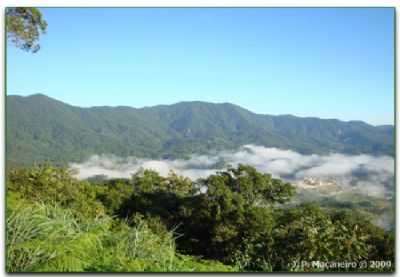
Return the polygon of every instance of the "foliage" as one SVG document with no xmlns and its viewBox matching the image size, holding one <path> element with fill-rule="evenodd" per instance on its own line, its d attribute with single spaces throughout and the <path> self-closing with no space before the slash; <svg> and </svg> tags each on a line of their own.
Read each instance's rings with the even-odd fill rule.
<svg viewBox="0 0 400 277">
<path fill-rule="evenodd" d="M 133 192 L 133 187 L 128 180 L 120 179 L 113 179 L 106 182 L 108 183 L 103 182 L 99 183 L 96 182 L 96 198 L 102 203 L 105 208 L 107 214 L 113 215 L 117 213 L 121 206 L 130 196 Z"/>
<path fill-rule="evenodd" d="M 288 183 L 284 183 L 282 180 L 273 178 L 269 175 L 260 173 L 253 167 L 239 164 L 237 168 L 230 168 L 225 171 L 219 172 L 215 175 L 211 176 L 204 181 L 203 185 L 207 187 L 209 195 L 218 194 L 224 196 L 217 191 L 224 187 L 234 193 L 240 194 L 248 205 L 259 205 L 271 203 L 284 203 L 292 197 L 294 193 L 294 188 Z"/>
<path fill-rule="evenodd" d="M 64 210 L 56 206 L 44 205 L 39 205 L 33 206 L 28 206 L 21 209 L 17 209 L 7 216 L 7 261 L 6 266 L 8 272 L 59 271 L 82 271 L 90 264 L 94 262 L 98 253 L 101 252 L 101 245 L 99 241 L 99 233 L 103 232 L 103 229 L 106 224 L 99 218 L 85 224 L 78 224 L 70 211 Z"/>
<path fill-rule="evenodd" d="M 142 169 L 136 173 L 132 177 L 132 181 L 135 187 L 136 192 L 144 193 L 153 192 L 159 192 L 172 193 L 178 196 L 192 195 L 198 191 L 195 186 L 189 178 L 177 175 L 175 172 L 171 171 L 166 178 L 161 177 L 156 171 L 147 169 L 145 170 Z"/>
<path fill-rule="evenodd" d="M 26 169 L 9 170 L 7 179 L 7 272 L 74 271 L 106 271 L 110 272 L 161 271 L 323 271 L 325 270 L 302 265 L 299 261 L 341 261 L 354 262 L 367 260 L 382 261 L 391 261 L 393 266 L 386 268 L 366 268 L 362 271 L 394 271 L 394 234 L 374 225 L 364 215 L 342 209 L 322 209 L 317 204 L 281 205 L 290 200 L 294 192 L 292 186 L 267 174 L 263 174 L 246 165 L 230 168 L 195 182 L 171 172 L 166 178 L 151 170 L 142 170 L 127 180 L 122 179 L 79 181 L 71 177 L 71 172 L 66 169 L 44 165 Z M 342 271 L 347 269 L 324 269 L 328 271 Z"/>
<path fill-rule="evenodd" d="M 280 268 L 285 268 L 289 261 L 325 261 L 336 261 L 339 257 L 343 261 L 348 261 L 357 262 L 366 259 L 369 246 L 366 242 L 368 238 L 368 234 L 362 232 L 361 227 L 356 225 L 350 226 L 341 221 L 332 221 L 331 217 L 315 205 L 307 204 L 299 207 L 289 209 L 284 211 L 278 218 L 278 227 L 275 231 L 275 247 L 280 251 L 273 254 Z"/>
<path fill-rule="evenodd" d="M 88 217 L 94 217 L 104 213 L 104 207 L 96 199 L 97 193 L 89 183 L 78 181 L 71 176 L 71 172 L 67 169 L 61 168 L 56 168 L 45 164 L 33 167 L 29 169 L 14 169 L 9 171 L 7 187 L 9 192 L 17 192 L 23 198 L 35 202 L 42 202 L 52 204 L 58 204 L 62 206 L 74 209 L 83 218 Z"/>
<path fill-rule="evenodd" d="M 332 216 L 333 221 L 334 225 L 340 222 L 349 228 L 356 229 L 365 237 L 367 238 L 366 242 L 369 248 L 365 260 L 374 261 L 391 261 L 393 267 L 395 263 L 394 256 L 395 247 L 394 238 L 394 232 L 385 232 L 384 230 L 373 224 L 364 216 L 353 213 L 349 211 L 335 211 Z M 385 268 L 382 268 L 383 271 Z"/>
<path fill-rule="evenodd" d="M 140 218 L 136 218 L 134 227 L 129 227 L 126 223 L 119 221 L 114 221 L 108 216 L 92 218 L 84 222 L 77 221 L 72 211 L 55 206 L 39 204 L 35 204 L 23 208 L 19 208 L 7 215 L 7 242 L 6 265 L 7 272 L 71 272 L 94 271 L 116 272 L 171 271 L 232 271 L 232 269 L 217 262 L 200 260 L 193 257 L 177 254 L 176 252 L 172 233 L 168 233 L 163 236 L 156 234 L 150 230 L 145 221 Z"/>
<path fill-rule="evenodd" d="M 7 96 L 7 116 L 6 136 L 8 165 L 30 166 L 35 162 L 49 161 L 55 164 L 66 164 L 70 162 L 80 162 L 95 154 L 111 153 L 121 157 L 132 156 L 154 158 L 185 158 L 195 153 L 207 153 L 211 150 L 234 149 L 244 144 L 252 144 L 294 150 L 304 154 L 337 152 L 351 154 L 362 153 L 394 155 L 394 126 L 372 126 L 362 122 L 346 122 L 313 118 L 300 118 L 292 116 L 274 116 L 255 114 L 233 104 L 215 104 L 200 102 L 185 102 L 167 106 L 160 106 L 138 109 L 127 107 L 104 107 L 82 108 L 74 107 L 42 95 L 33 95 L 28 97 L 14 96 Z"/>
<path fill-rule="evenodd" d="M 6 26 L 7 36 L 17 47 L 29 52 L 30 51 L 34 53 L 40 49 L 38 42 L 40 35 L 45 33 L 47 28 L 47 24 L 43 17 L 41 13 L 37 8 L 29 7 L 17 7 L 13 8 L 7 8 L 5 13 L 6 21 Z"/>
</svg>

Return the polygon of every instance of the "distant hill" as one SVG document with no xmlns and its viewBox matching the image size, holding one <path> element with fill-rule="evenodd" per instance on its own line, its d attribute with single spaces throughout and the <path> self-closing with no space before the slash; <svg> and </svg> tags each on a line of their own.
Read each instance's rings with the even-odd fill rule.
<svg viewBox="0 0 400 277">
<path fill-rule="evenodd" d="M 232 149 L 244 144 L 253 144 L 294 150 L 304 154 L 336 152 L 351 154 L 365 153 L 370 154 L 385 154 L 394 156 L 394 127 L 390 125 L 373 126 L 360 121 L 345 122 L 334 119 L 302 118 L 289 115 L 276 116 L 256 114 L 238 106 L 229 103 L 217 104 L 202 102 L 182 102 L 171 105 L 162 105 L 137 109 L 130 107 L 100 107 L 82 108 L 69 105 L 41 94 L 26 97 L 7 95 L 6 110 L 7 119 L 6 130 L 7 163 L 18 165 L 29 165 L 36 162 L 50 161 L 59 164 L 75 161 L 81 161 L 91 155 L 104 153 L 122 156 L 134 156 L 156 158 L 184 158 L 193 153 L 206 153 L 212 150 Z"/>
</svg>

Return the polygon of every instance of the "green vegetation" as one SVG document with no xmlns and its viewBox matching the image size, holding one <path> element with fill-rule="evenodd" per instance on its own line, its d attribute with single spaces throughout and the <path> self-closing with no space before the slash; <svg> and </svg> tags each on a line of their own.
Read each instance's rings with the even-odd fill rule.
<svg viewBox="0 0 400 277">
<path fill-rule="evenodd" d="M 43 18 L 42 14 L 37 8 L 29 7 L 14 7 L 12 8 L 7 8 L 5 12 L 6 26 L 7 36 L 15 45 L 17 47 L 25 51 L 36 53 L 40 48 L 38 42 L 40 35 L 45 33 L 47 28 L 47 22 Z"/>
<path fill-rule="evenodd" d="M 263 146 L 294 150 L 304 154 L 322 154 L 332 152 L 355 154 L 361 153 L 394 155 L 394 126 L 372 126 L 362 122 L 344 122 L 337 120 L 326 120 L 315 118 L 300 118 L 292 116 L 274 116 L 254 114 L 238 106 L 230 104 L 215 104 L 200 102 L 184 102 L 168 106 L 160 106 L 138 109 L 127 107 L 104 107 L 82 108 L 71 106 L 43 95 L 34 95 L 29 97 L 7 96 L 6 152 L 8 165 L 15 166 L 30 166 L 34 164 L 48 161 L 58 165 L 65 165 L 69 162 L 80 162 L 95 154 L 114 154 L 121 157 L 131 156 L 153 158 L 185 158 L 194 153 L 198 154 L 207 153 L 211 150 L 219 150 L 234 149 L 244 144 L 255 144 Z"/>
<path fill-rule="evenodd" d="M 293 200 L 287 205 L 297 205 L 306 202 L 312 202 L 317 203 L 322 209 L 326 210 L 339 209 L 343 211 L 351 212 L 356 211 L 365 218 L 374 223 L 389 230 L 395 230 L 395 200 L 392 196 L 388 198 L 380 196 L 370 196 L 357 191 L 342 191 L 339 193 L 331 195 L 310 191 L 308 190 L 298 191 L 298 192 Z M 391 187 L 388 189 L 394 193 L 396 188 Z"/>
<path fill-rule="evenodd" d="M 205 271 L 209 272 L 236 271 L 324 271 L 324 269 L 303 265 L 301 261 L 337 261 L 350 262 L 373 261 L 387 261 L 392 264 L 381 268 L 325 269 L 325 271 L 394 271 L 394 233 L 381 229 L 356 212 L 332 208 L 323 210 L 317 204 L 284 205 L 294 196 L 294 188 L 289 184 L 256 171 L 253 167 L 242 165 L 222 171 L 196 182 L 172 173 L 166 178 L 151 170 L 142 170 L 128 179 L 105 180 L 100 178 L 89 181 L 80 181 L 73 178 L 68 170 L 47 165 L 42 165 L 26 169 L 10 169 L 7 175 L 7 208 L 6 212 L 7 230 L 6 268 L 8 272 L 56 272 L 107 271 L 112 272 L 163 271 Z"/>
</svg>

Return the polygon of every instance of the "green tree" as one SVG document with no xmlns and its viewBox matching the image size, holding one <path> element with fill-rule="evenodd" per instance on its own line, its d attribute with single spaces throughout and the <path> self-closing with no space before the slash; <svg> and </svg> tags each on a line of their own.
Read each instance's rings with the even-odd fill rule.
<svg viewBox="0 0 400 277">
<path fill-rule="evenodd" d="M 343 225 L 350 230 L 357 230 L 363 237 L 368 239 L 365 242 L 368 248 L 367 258 L 364 260 L 375 261 L 391 261 L 391 267 L 383 268 L 374 268 L 372 271 L 394 269 L 395 262 L 394 255 L 395 246 L 394 239 L 394 231 L 387 231 L 371 223 L 370 219 L 367 218 L 361 214 L 353 211 L 335 211 L 332 216 L 333 223 L 336 225 Z M 342 248 L 343 250 L 340 256 L 352 255 L 355 251 L 352 249 L 355 247 L 351 240 Z"/>
<path fill-rule="evenodd" d="M 43 18 L 42 14 L 37 8 L 27 7 L 17 7 L 13 8 L 7 8 L 5 13 L 6 19 L 6 27 L 7 37 L 14 43 L 16 47 L 20 48 L 25 51 L 35 53 L 40 49 L 40 45 L 38 43 L 40 36 L 46 32 L 47 26 L 47 22 Z"/>
<path fill-rule="evenodd" d="M 63 207 L 67 207 L 73 209 L 80 214 L 82 218 L 89 216 L 96 216 L 104 213 L 104 206 L 96 199 L 97 195 L 96 187 L 85 181 L 79 181 L 72 177 L 70 169 L 58 168 L 45 164 L 26 169 L 14 169 L 9 172 L 7 180 L 7 189 L 8 193 L 13 193 L 31 202 L 42 202 L 52 204 L 57 204 Z"/>
<path fill-rule="evenodd" d="M 325 271 L 321 269 L 297 266 L 295 262 L 316 260 L 321 261 L 341 261 L 354 262 L 366 260 L 392 262 L 392 266 L 380 268 L 366 268 L 362 271 L 394 271 L 394 234 L 374 225 L 365 214 L 333 208 L 323 209 L 317 204 L 285 205 L 275 205 L 287 201 L 293 193 L 292 185 L 258 172 L 253 167 L 241 165 L 215 174 L 197 183 L 173 173 L 166 177 L 160 176 L 156 171 L 146 170 L 137 173 L 131 180 L 125 179 L 103 180 L 90 182 L 73 179 L 69 170 L 44 165 L 26 169 L 14 169 L 9 171 L 7 177 L 7 267 L 9 271 L 44 270 L 138 271 L 151 270 L 210 270 L 208 266 L 196 258 L 183 255 L 193 255 L 216 260 L 233 266 L 238 271 Z M 361 270 L 357 269 L 325 269 L 327 271 Z M 212 264 L 220 270 L 225 270 L 222 265 Z M 201 186 L 207 190 L 198 191 Z M 175 243 L 179 254 L 175 252 Z"/>
<path fill-rule="evenodd" d="M 96 185 L 97 199 L 101 201 L 106 210 L 107 214 L 111 215 L 115 215 L 119 210 L 122 204 L 132 195 L 133 191 L 133 187 L 129 180 L 125 179 L 112 179 L 105 181 L 91 183 L 92 185 Z"/>
<path fill-rule="evenodd" d="M 290 199 L 294 195 L 295 189 L 291 184 L 286 183 L 279 179 L 272 178 L 271 175 L 258 172 L 254 167 L 247 165 L 239 164 L 237 168 L 230 168 L 225 171 L 218 172 L 217 174 L 209 176 L 207 179 L 203 180 L 202 185 L 207 187 L 207 195 L 218 193 L 219 190 L 226 189 L 238 194 L 242 196 L 247 205 L 272 205 L 278 203 L 284 203 Z"/>
<path fill-rule="evenodd" d="M 181 229 L 185 236 L 177 240 L 178 247 L 195 255 L 202 255 L 228 263 L 232 263 L 243 254 L 250 256 L 249 267 L 256 268 L 254 264 L 258 262 L 256 255 L 261 248 L 266 249 L 270 243 L 271 231 L 274 225 L 273 210 L 275 204 L 287 202 L 294 193 L 293 187 L 289 184 L 265 174 L 259 172 L 253 167 L 239 164 L 238 167 L 219 172 L 201 181 L 201 185 L 207 189 L 205 193 L 194 196 L 187 200 L 187 204 L 182 205 L 179 209 L 179 215 L 174 224 L 181 220 Z"/>
<path fill-rule="evenodd" d="M 140 193 L 147 192 L 153 192 L 158 190 L 163 187 L 163 184 L 166 180 L 155 171 L 153 170 L 142 169 L 135 173 L 132 177 L 132 183 L 133 181 L 135 191 Z"/>
<path fill-rule="evenodd" d="M 260 263 L 257 256 L 262 250 L 269 247 L 271 243 L 271 230 L 274 225 L 273 210 L 274 204 L 287 202 L 294 193 L 293 187 L 288 183 L 259 172 L 251 166 L 240 165 L 236 168 L 231 168 L 217 173 L 195 183 L 188 179 L 172 173 L 167 177 L 162 177 L 156 171 L 144 170 L 139 172 L 133 176 L 134 193 L 121 206 L 119 214 L 122 218 L 133 216 L 138 213 L 148 217 L 159 218 L 169 229 L 176 228 L 177 232 L 181 234 L 177 240 L 177 248 L 185 254 L 198 255 L 228 263 L 232 263 L 241 258 L 242 252 L 251 257 L 251 262 L 246 266 L 255 269 L 261 269 L 254 264 Z M 199 190 L 200 186 L 206 190 L 202 194 Z M 267 257 L 263 255 L 263 263 Z"/>
</svg>

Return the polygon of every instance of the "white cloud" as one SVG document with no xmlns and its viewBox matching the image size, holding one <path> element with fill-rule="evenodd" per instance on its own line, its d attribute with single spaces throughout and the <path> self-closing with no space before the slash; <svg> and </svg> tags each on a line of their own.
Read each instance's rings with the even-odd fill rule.
<svg viewBox="0 0 400 277">
<path fill-rule="evenodd" d="M 335 153 L 324 155 L 303 155 L 294 151 L 253 145 L 244 145 L 236 151 L 222 151 L 214 155 L 193 155 L 190 159 L 164 160 L 139 159 L 134 157 L 122 158 L 111 155 L 97 155 L 93 156 L 83 163 L 74 163 L 69 166 L 76 171 L 78 178 L 83 179 L 96 175 L 106 175 L 112 178 L 128 178 L 141 168 L 155 170 L 165 177 L 172 170 L 179 174 L 190 178 L 194 180 L 209 176 L 217 171 L 216 164 L 222 164 L 235 166 L 241 163 L 253 166 L 262 172 L 272 174 L 273 177 L 288 179 L 292 181 L 300 180 L 306 177 L 314 177 L 322 179 L 334 179 L 346 185 L 351 185 L 366 194 L 380 196 L 384 195 L 387 184 L 394 178 L 394 161 L 392 157 L 385 156 L 355 155 L 347 155 Z"/>
</svg>

